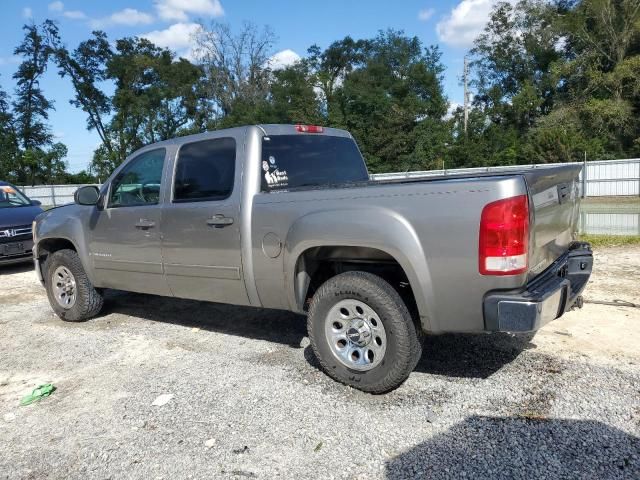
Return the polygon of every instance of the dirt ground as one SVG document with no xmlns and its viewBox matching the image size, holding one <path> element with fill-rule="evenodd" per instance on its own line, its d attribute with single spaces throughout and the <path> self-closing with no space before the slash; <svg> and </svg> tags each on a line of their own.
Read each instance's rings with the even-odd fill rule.
<svg viewBox="0 0 640 480">
<path fill-rule="evenodd" d="M 335 383 L 319 371 L 305 337 L 304 318 L 288 313 L 109 291 L 104 315 L 86 323 L 63 323 L 51 312 L 44 292 L 29 265 L 0 268 L 0 478 L 268 478 L 526 478 L 640 478 L 640 308 L 589 303 L 623 301 L 640 304 L 640 245 L 596 250 L 593 278 L 585 291 L 585 306 L 547 325 L 534 336 L 484 335 L 446 335 L 427 338 L 423 359 L 406 384 L 383 397 L 367 395 Z M 40 383 L 56 384 L 54 395 L 30 406 L 19 407 L 20 399 Z M 160 394 L 173 395 L 165 406 L 151 405 Z"/>
<path fill-rule="evenodd" d="M 615 362 L 627 358 L 636 360 L 640 358 L 640 308 L 603 305 L 591 302 L 613 302 L 617 300 L 630 302 L 640 306 L 640 244 L 621 247 L 596 249 L 593 274 L 584 293 L 585 305 L 583 309 L 570 312 L 539 331 L 535 338 L 536 345 L 542 350 L 548 351 L 556 355 L 586 355 L 604 362 Z M 558 332 L 565 334 L 558 337 Z"/>
</svg>

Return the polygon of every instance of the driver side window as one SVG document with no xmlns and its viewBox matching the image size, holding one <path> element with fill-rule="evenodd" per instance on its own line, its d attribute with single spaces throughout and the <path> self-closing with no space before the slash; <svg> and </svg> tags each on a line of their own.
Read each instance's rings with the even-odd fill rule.
<svg viewBox="0 0 640 480">
<path fill-rule="evenodd" d="M 162 174 L 166 151 L 164 148 L 143 153 L 131 160 L 127 166 L 123 168 L 113 181 L 111 187 L 108 208 L 147 205 L 153 205 L 159 202 Z"/>
</svg>

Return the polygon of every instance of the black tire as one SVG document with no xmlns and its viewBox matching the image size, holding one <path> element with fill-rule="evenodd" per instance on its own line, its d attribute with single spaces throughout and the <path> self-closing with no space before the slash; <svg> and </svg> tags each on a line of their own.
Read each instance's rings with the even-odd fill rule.
<svg viewBox="0 0 640 480">
<path fill-rule="evenodd" d="M 388 392 L 400 386 L 408 377 L 419 361 L 422 353 L 421 331 L 414 322 L 405 304 L 395 289 L 380 277 L 366 272 L 353 271 L 341 274 L 331 278 L 318 289 L 312 299 L 307 320 L 308 335 L 315 355 L 325 373 L 337 381 L 368 393 L 379 394 Z M 362 371 L 349 368 L 333 354 L 325 333 L 325 324 L 328 315 L 333 306 L 344 299 L 354 299 L 367 304 L 377 313 L 385 328 L 387 347 L 382 362 L 370 370 Z"/>
<path fill-rule="evenodd" d="M 97 315 L 103 307 L 103 297 L 93 286 L 90 281 L 85 272 L 78 254 L 74 251 L 69 249 L 64 249 L 55 252 L 48 257 L 45 270 L 45 284 L 49 301 L 52 308 L 56 314 L 64 321 L 77 322 L 83 321 L 91 318 Z M 67 268 L 72 274 L 75 280 L 76 299 L 74 305 L 70 308 L 64 308 L 59 304 L 55 297 L 53 282 L 53 275 L 57 268 L 62 266 Z"/>
</svg>

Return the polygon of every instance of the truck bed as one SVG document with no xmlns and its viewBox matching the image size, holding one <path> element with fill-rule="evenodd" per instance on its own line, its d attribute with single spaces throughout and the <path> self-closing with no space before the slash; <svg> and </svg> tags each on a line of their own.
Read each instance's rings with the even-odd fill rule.
<svg viewBox="0 0 640 480">
<path fill-rule="evenodd" d="M 480 331 L 483 327 L 481 308 L 484 294 L 489 290 L 518 288 L 543 271 L 567 249 L 573 238 L 577 217 L 577 181 L 580 165 L 498 173 L 447 175 L 434 177 L 361 182 L 320 187 L 305 187 L 255 195 L 252 217 L 252 237 L 260 239 L 270 232 L 286 240 L 288 258 L 296 258 L 311 241 L 326 245 L 370 245 L 403 260 L 407 268 L 416 271 L 414 292 L 417 297 L 422 295 L 425 329 L 429 331 Z M 529 194 L 532 215 L 529 270 L 526 274 L 503 277 L 483 276 L 478 273 L 478 230 L 480 216 L 483 206 L 495 200 L 518 194 Z M 261 299 L 279 299 L 269 306 L 279 308 L 292 302 L 292 298 L 284 298 L 273 275 L 272 261 L 261 255 L 253 255 L 257 289 Z M 295 269 L 285 257 L 283 272 Z"/>
</svg>

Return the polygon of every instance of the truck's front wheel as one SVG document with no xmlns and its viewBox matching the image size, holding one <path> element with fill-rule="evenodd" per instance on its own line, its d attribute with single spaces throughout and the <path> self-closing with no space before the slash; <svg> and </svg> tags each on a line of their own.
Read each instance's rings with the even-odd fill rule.
<svg viewBox="0 0 640 480">
<path fill-rule="evenodd" d="M 313 350 L 323 369 L 329 376 L 340 382 L 369 393 L 383 393 L 394 389 L 404 382 L 419 361 L 421 354 L 420 335 L 407 308 L 397 292 L 382 278 L 366 272 L 347 272 L 331 278 L 318 289 L 312 300 L 308 317 L 308 333 Z"/>
<path fill-rule="evenodd" d="M 84 270 L 78 254 L 74 250 L 64 249 L 51 254 L 47 260 L 45 269 L 46 273 L 45 283 L 49 301 L 54 311 L 62 320 L 76 322 L 88 319 L 98 314 L 103 306 L 103 298 L 91 283 Z"/>
</svg>

